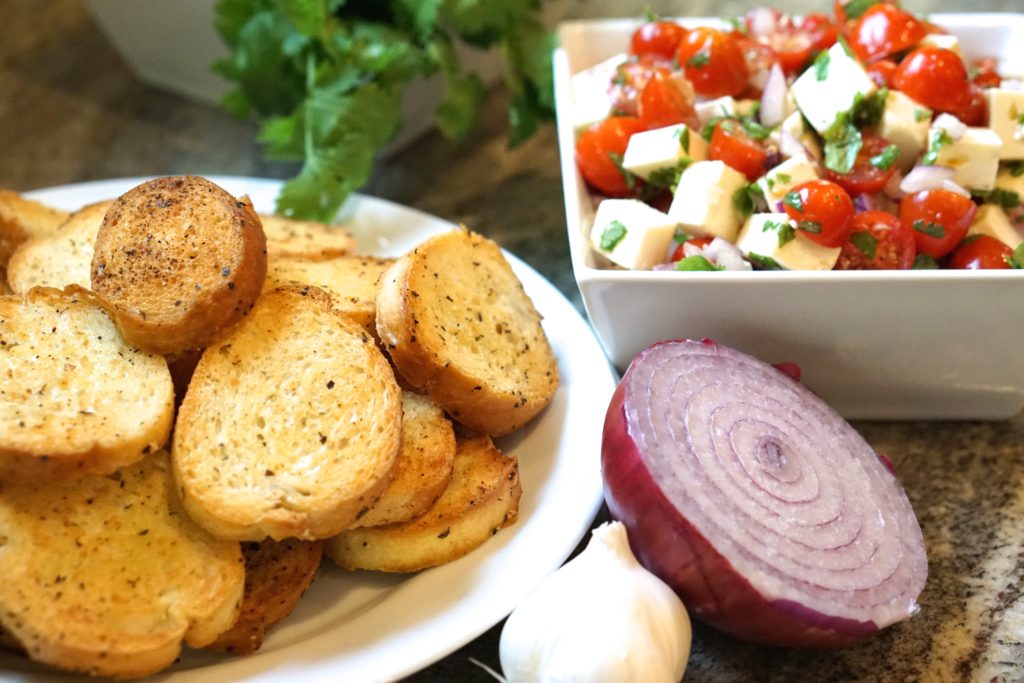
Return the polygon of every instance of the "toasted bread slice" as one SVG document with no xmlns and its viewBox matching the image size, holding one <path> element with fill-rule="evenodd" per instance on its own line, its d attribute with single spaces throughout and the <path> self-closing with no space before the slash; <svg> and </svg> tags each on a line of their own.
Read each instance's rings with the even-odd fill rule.
<svg viewBox="0 0 1024 683">
<path fill-rule="evenodd" d="M 375 316 L 375 303 L 378 281 L 386 269 L 393 263 L 393 259 L 358 256 L 348 256 L 319 261 L 313 261 L 308 259 L 280 257 L 269 259 L 265 289 L 270 289 L 289 283 L 317 286 L 333 295 L 336 309 L 347 315 L 376 337 Z"/>
<path fill-rule="evenodd" d="M 240 201 L 206 179 L 191 176 L 161 178 L 141 184 L 118 198 L 107 212 L 96 239 L 91 271 L 91 287 L 107 302 L 124 337 L 134 345 L 167 355 L 176 355 L 206 346 L 245 316 L 261 293 L 266 273 L 266 244 L 260 221 L 248 201 Z"/>
<path fill-rule="evenodd" d="M 288 539 L 283 541 L 265 541 L 258 543 L 242 543 L 242 550 L 245 561 L 245 590 L 238 619 L 230 630 L 220 635 L 210 648 L 238 655 L 255 653 L 262 645 L 266 633 L 291 613 L 316 576 L 322 554 L 323 542 Z"/>
<path fill-rule="evenodd" d="M 391 481 L 375 505 L 360 517 L 355 526 L 370 527 L 409 520 L 425 512 L 445 490 L 451 478 L 456 447 L 454 431 L 450 422 L 439 407 L 429 397 L 403 390 L 403 425 L 401 449 L 393 470 Z"/>
<path fill-rule="evenodd" d="M 44 286 L 62 289 L 69 285 L 78 285 L 85 288 L 91 288 L 90 271 L 96 237 L 105 214 L 113 202 L 105 201 L 87 206 L 74 213 L 52 234 L 31 239 L 22 244 L 12 256 L 8 264 L 8 283 L 13 292 L 21 294 L 36 286 Z"/>
<path fill-rule="evenodd" d="M 355 238 L 343 228 L 315 222 L 299 220 L 276 215 L 261 215 L 260 217 L 267 240 L 267 248 L 270 258 L 298 258 L 310 260 L 321 260 L 335 258 L 353 253 L 356 245 Z"/>
<path fill-rule="evenodd" d="M 26 198 L 14 191 L 0 189 L 0 267 L 5 266 L 10 257 L 20 244 L 32 238 L 52 234 L 68 217 L 69 213 Z"/>
<path fill-rule="evenodd" d="M 161 451 L 112 475 L 95 475 L 59 484 L 0 484 L 0 535 L 5 543 L 0 555 L 0 622 L 36 661 L 90 674 L 127 677 L 153 674 L 173 662 L 180 652 L 182 641 L 197 647 L 206 646 L 233 624 L 244 592 L 244 568 L 238 543 L 216 540 L 194 524 L 178 503 L 166 453 Z"/>
<path fill-rule="evenodd" d="M 380 527 L 350 529 L 327 541 L 325 547 L 327 553 L 341 568 L 377 570 L 388 572 L 412 572 L 452 561 L 472 551 L 502 528 L 516 522 L 521 491 L 516 457 L 503 455 L 486 435 L 466 436 L 459 435 L 451 482 L 434 505 L 422 515 L 410 521 Z"/>
<path fill-rule="evenodd" d="M 379 336 L 401 375 L 412 385 L 424 391 L 461 424 L 493 436 L 508 434 L 527 423 L 549 403 L 559 383 L 558 366 L 541 324 L 541 318 L 496 243 L 468 230 L 458 230 L 432 237 L 402 257 L 382 277 L 377 297 L 377 327 Z"/>
<path fill-rule="evenodd" d="M 180 409 L 173 439 L 173 463 L 187 509 L 201 525 L 219 537 L 252 540 L 295 538 L 313 540 L 330 536 L 352 525 L 361 509 L 371 506 L 386 486 L 400 446 L 402 423 L 401 394 L 389 364 L 370 336 L 352 321 L 333 310 L 331 296 L 317 288 L 280 288 L 264 294 L 246 320 L 221 341 L 204 351 Z"/>
<path fill-rule="evenodd" d="M 89 473 L 109 473 L 165 445 L 173 420 L 173 389 L 165 358 L 129 347 L 92 293 L 73 286 L 64 291 L 48 288 L 33 288 L 25 296 L 7 295 L 0 299 L 0 481 L 53 481 L 83 476 Z"/>
</svg>

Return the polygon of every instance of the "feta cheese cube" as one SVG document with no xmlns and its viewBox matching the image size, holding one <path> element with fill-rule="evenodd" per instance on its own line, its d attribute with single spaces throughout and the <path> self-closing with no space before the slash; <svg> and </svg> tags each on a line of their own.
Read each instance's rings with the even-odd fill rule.
<svg viewBox="0 0 1024 683">
<path fill-rule="evenodd" d="M 897 163 L 904 172 L 910 169 L 918 158 L 923 154 L 927 146 L 932 113 L 930 109 L 922 106 L 900 91 L 889 90 L 886 97 L 884 112 L 878 130 L 879 135 L 897 146 L 899 153 Z"/>
<path fill-rule="evenodd" d="M 827 248 L 815 243 L 793 227 L 786 213 L 753 214 L 745 223 L 736 242 L 741 251 L 749 257 L 753 255 L 772 259 L 780 266 L 788 270 L 831 270 L 839 258 L 841 248 Z M 780 231 L 792 230 L 792 239 L 780 239 Z"/>
<path fill-rule="evenodd" d="M 1004 243 L 1011 249 L 1016 249 L 1024 240 L 1019 232 L 1012 226 L 1008 217 L 1001 207 L 991 204 L 982 204 L 977 211 L 974 220 L 966 235 L 986 235 L 994 238 Z"/>
<path fill-rule="evenodd" d="M 1010 90 L 999 88 L 991 88 L 986 91 L 988 100 L 988 110 L 989 114 L 988 125 L 1000 138 L 1003 144 L 1000 153 L 1000 159 L 1024 159 L 1024 92 Z"/>
<path fill-rule="evenodd" d="M 617 67 L 627 60 L 628 56 L 623 52 L 572 76 L 570 80 L 570 88 L 572 95 L 572 122 L 577 135 L 590 126 L 608 117 L 612 112 L 612 101 L 609 95 L 609 88 L 617 72 Z"/>
<path fill-rule="evenodd" d="M 733 194 L 747 184 L 746 177 L 721 161 L 703 161 L 692 164 L 684 171 L 681 177 L 668 212 L 669 217 L 680 224 L 690 233 L 701 236 L 718 236 L 733 242 L 743 219 L 732 202 Z"/>
<path fill-rule="evenodd" d="M 932 33 L 927 35 L 919 42 L 919 47 L 928 46 L 945 49 L 952 51 L 963 61 L 963 54 L 961 48 L 959 39 L 955 35 L 947 34 Z"/>
<path fill-rule="evenodd" d="M 772 131 L 768 139 L 771 144 L 778 148 L 783 157 L 788 158 L 796 156 L 806 156 L 820 161 L 822 154 L 821 146 L 813 131 L 806 126 L 802 116 L 799 111 L 793 111 L 784 120 L 780 126 Z M 788 137 L 784 141 L 784 134 Z"/>
<path fill-rule="evenodd" d="M 605 199 L 599 204 L 589 238 L 594 249 L 616 264 L 625 268 L 635 270 L 648 270 L 657 264 L 667 262 L 669 257 L 669 249 L 677 224 L 665 214 L 639 200 L 631 199 Z"/>
<path fill-rule="evenodd" d="M 630 137 L 622 162 L 623 168 L 646 180 L 651 180 L 653 174 L 672 176 L 679 165 L 706 159 L 708 144 L 698 132 L 690 130 L 684 123 L 636 133 Z M 656 182 L 657 185 L 668 187 L 674 183 Z"/>
<path fill-rule="evenodd" d="M 999 162 L 999 157 L 1002 141 L 996 133 L 987 128 L 969 127 L 960 139 L 954 141 L 945 130 L 933 125 L 929 131 L 928 153 L 926 159 L 934 154 L 934 164 L 955 169 L 954 181 L 965 189 L 987 191 L 994 189 Z"/>
<path fill-rule="evenodd" d="M 774 211 L 782 211 L 782 203 L 784 196 L 798 184 L 819 178 L 815 167 L 807 156 L 800 155 L 792 157 L 774 168 L 761 178 L 757 182 L 768 203 L 769 208 Z"/>
<path fill-rule="evenodd" d="M 700 123 L 702 127 L 708 123 L 714 118 L 724 116 L 729 117 L 733 117 L 737 116 L 736 102 L 732 96 L 725 96 L 718 98 L 696 103 L 694 108 Z"/>
<path fill-rule="evenodd" d="M 792 91 L 798 106 L 811 125 L 822 134 L 832 125 L 838 115 L 851 109 L 858 96 L 867 96 L 876 89 L 876 85 L 856 59 L 847 54 L 843 44 L 837 43 L 814 62 L 793 84 Z"/>
</svg>

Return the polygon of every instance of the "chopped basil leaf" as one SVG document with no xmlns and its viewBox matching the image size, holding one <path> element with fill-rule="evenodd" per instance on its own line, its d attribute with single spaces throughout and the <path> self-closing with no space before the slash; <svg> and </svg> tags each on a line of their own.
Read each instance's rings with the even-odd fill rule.
<svg viewBox="0 0 1024 683">
<path fill-rule="evenodd" d="M 684 232 L 681 228 L 677 227 L 674 231 L 672 241 L 673 248 L 677 247 L 682 244 L 694 238 L 690 235 Z"/>
<path fill-rule="evenodd" d="M 911 269 L 939 269 L 939 265 L 935 259 L 925 254 L 917 254 L 911 267 Z"/>
<path fill-rule="evenodd" d="M 1018 245 L 1011 255 L 1007 257 L 1007 262 L 1013 269 L 1024 269 L 1024 242 L 1020 245 Z"/>
<path fill-rule="evenodd" d="M 783 197 L 783 204 L 792 207 L 795 211 L 804 212 L 804 206 L 803 201 L 800 195 L 797 191 L 790 191 Z"/>
<path fill-rule="evenodd" d="M 869 231 L 859 231 L 851 234 L 850 239 L 851 243 L 862 253 L 869 259 L 874 259 L 877 249 L 877 240 Z"/>
<path fill-rule="evenodd" d="M 819 53 L 813 64 L 816 80 L 820 82 L 827 79 L 830 61 L 830 55 L 828 51 L 824 50 Z"/>
<path fill-rule="evenodd" d="M 1016 121 L 1017 125 L 1020 126 L 1024 126 L 1024 113 L 1022 113 L 1017 116 Z"/>
<path fill-rule="evenodd" d="M 764 201 L 762 192 L 756 183 L 751 183 L 742 186 L 733 193 L 731 200 L 734 208 L 745 219 L 754 213 L 756 208 Z"/>
<path fill-rule="evenodd" d="M 878 126 L 883 116 L 888 92 L 887 88 L 882 87 L 867 96 L 855 95 L 854 104 L 852 108 L 854 124 L 860 129 Z"/>
<path fill-rule="evenodd" d="M 749 252 L 746 256 L 751 263 L 758 266 L 760 270 L 784 270 L 780 264 L 772 258 L 751 252 Z"/>
<path fill-rule="evenodd" d="M 682 149 L 689 155 L 690 149 L 690 131 L 688 127 L 685 127 L 681 129 L 681 134 L 679 137 L 680 144 Z"/>
<path fill-rule="evenodd" d="M 930 221 L 925 221 L 921 219 L 917 219 L 911 224 L 914 230 L 936 238 L 943 238 L 946 233 L 945 228 L 940 224 Z"/>
<path fill-rule="evenodd" d="M 688 59 L 687 66 L 698 68 L 704 68 L 710 61 L 710 56 L 708 52 L 704 50 L 700 50 Z"/>
<path fill-rule="evenodd" d="M 732 132 L 735 126 L 735 122 L 739 122 L 747 135 L 756 140 L 763 140 L 768 138 L 772 131 L 754 120 L 753 116 L 747 116 L 739 117 L 731 115 L 715 116 L 705 124 L 701 132 L 701 136 L 706 140 L 710 142 L 715 128 L 720 122 L 727 131 Z"/>
<path fill-rule="evenodd" d="M 856 58 L 855 54 L 846 39 L 846 38 L 840 35 L 837 40 L 837 41 L 842 47 L 847 55 L 852 58 Z"/>
<path fill-rule="evenodd" d="M 919 107 L 915 107 L 914 112 L 914 117 L 916 122 L 920 122 L 925 120 L 930 119 L 933 113 L 931 109 Z"/>
<path fill-rule="evenodd" d="M 617 220 L 612 220 L 604 229 L 600 238 L 599 246 L 602 251 L 610 252 L 624 239 L 628 231 L 624 224 Z"/>
<path fill-rule="evenodd" d="M 984 235 L 978 234 L 969 235 L 964 238 L 957 247 L 969 244 L 976 241 Z"/>
<path fill-rule="evenodd" d="M 773 177 L 769 176 L 766 179 L 766 183 L 770 191 L 774 191 L 775 185 L 776 185 L 776 181 Z"/>
<path fill-rule="evenodd" d="M 888 170 L 897 159 L 900 151 L 896 145 L 890 145 L 877 155 L 873 156 L 869 159 L 869 163 L 876 168 L 883 170 Z"/>
<path fill-rule="evenodd" d="M 1021 205 L 1021 197 L 1017 192 L 997 187 L 990 191 L 985 191 L 972 189 L 971 193 L 983 199 L 987 202 L 998 206 L 1004 209 L 1012 209 Z"/>
<path fill-rule="evenodd" d="M 871 7 L 876 4 L 879 0 L 851 0 L 842 7 L 848 19 L 857 19 L 867 11 Z"/>
<path fill-rule="evenodd" d="M 789 183 L 792 181 L 792 177 L 790 174 L 782 173 L 776 173 L 775 176 L 779 182 L 785 183 Z"/>
<path fill-rule="evenodd" d="M 674 166 L 670 166 L 657 169 L 648 176 L 647 182 L 649 186 L 674 190 L 677 185 L 682 174 L 694 161 L 688 157 L 683 157 L 678 160 Z"/>
<path fill-rule="evenodd" d="M 725 19 L 725 21 L 729 24 L 733 31 L 738 32 L 743 34 L 747 34 L 747 28 L 745 23 L 740 17 L 732 16 Z"/>
<path fill-rule="evenodd" d="M 713 264 L 704 257 L 700 255 L 695 255 L 684 258 L 677 262 L 675 270 L 680 271 L 725 271 L 724 267 Z"/>
<path fill-rule="evenodd" d="M 636 184 L 636 175 L 625 169 L 622 164 L 623 160 L 623 155 L 615 152 L 609 152 L 608 155 L 611 160 L 624 178 L 628 189 L 632 190 Z"/>
<path fill-rule="evenodd" d="M 823 136 L 825 143 L 825 167 L 840 174 L 850 173 L 856 161 L 857 156 L 863 144 L 861 133 L 851 120 L 850 112 L 840 112 L 833 123 L 825 132 Z"/>
<path fill-rule="evenodd" d="M 765 221 L 762 228 L 763 232 L 775 231 L 778 235 L 778 247 L 783 247 L 790 242 L 796 237 L 796 232 L 793 226 L 787 221 L 779 222 L 769 221 Z"/>
<path fill-rule="evenodd" d="M 799 229 L 812 234 L 821 234 L 822 227 L 820 222 L 808 220 L 800 220 L 797 226 Z"/>
<path fill-rule="evenodd" d="M 1014 161 L 1006 164 L 1006 166 L 1010 173 L 1014 177 L 1021 177 L 1024 173 L 1024 161 Z"/>
<path fill-rule="evenodd" d="M 945 147 L 953 143 L 954 141 L 948 132 L 942 129 L 932 131 L 929 137 L 929 144 L 928 149 L 922 160 L 923 165 L 934 165 L 937 160 L 939 152 Z"/>
<path fill-rule="evenodd" d="M 771 132 L 771 129 L 765 127 L 758 122 L 754 121 L 752 117 L 740 117 L 740 122 L 745 132 L 752 138 L 756 140 L 763 140 L 768 138 Z"/>
</svg>

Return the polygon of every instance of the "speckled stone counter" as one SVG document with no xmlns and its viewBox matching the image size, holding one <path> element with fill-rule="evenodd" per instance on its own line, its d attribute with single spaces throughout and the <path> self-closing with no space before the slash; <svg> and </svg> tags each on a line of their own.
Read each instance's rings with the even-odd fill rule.
<svg viewBox="0 0 1024 683">
<path fill-rule="evenodd" d="M 855 425 L 878 450 L 890 456 L 917 512 L 924 532 L 931 568 L 918 615 L 853 649 L 820 652 L 761 648 L 741 643 L 698 625 L 686 680 L 715 682 L 984 681 L 1024 681 L 1024 415 L 1002 423 L 860 423 Z M 101 178 L 154 174 L 189 173 L 287 177 L 294 169 L 264 162 L 254 141 L 255 126 L 234 120 L 214 108 L 190 102 L 141 84 L 112 50 L 80 2 L 73 0 L 38 3 L 31 0 L 4 0 L 0 5 L 0 186 L 21 190 Z M 379 165 L 366 191 L 468 225 L 492 237 L 535 267 L 579 306 L 568 257 L 555 134 L 550 126 L 516 150 L 509 150 L 504 138 L 506 94 L 498 89 L 487 102 L 481 129 L 454 149 L 433 133 Z M 497 667 L 498 626 L 408 681 L 491 681 L 469 658 Z M 750 6 L 740 2 L 650 3 L 576 0 L 567 4 L 570 16 L 638 15 L 645 3 L 664 14 L 731 15 Z M 909 4 L 913 10 L 1023 10 L 1022 0 L 984 0 L 964 6 L 947 1 Z M 823 2 L 781 2 L 792 10 L 821 10 Z"/>
</svg>

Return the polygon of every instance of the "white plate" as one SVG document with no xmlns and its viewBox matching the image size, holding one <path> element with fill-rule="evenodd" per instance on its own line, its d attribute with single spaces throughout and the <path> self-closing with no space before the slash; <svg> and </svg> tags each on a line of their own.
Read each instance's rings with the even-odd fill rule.
<svg viewBox="0 0 1024 683">
<path fill-rule="evenodd" d="M 170 683 L 224 683 L 231 681 L 293 682 L 393 680 L 414 672 L 452 652 L 502 619 L 546 576 L 564 561 L 587 530 L 603 499 L 599 461 L 601 430 L 605 410 L 615 385 L 614 375 L 589 327 L 572 306 L 550 283 L 517 258 L 508 258 L 544 319 L 544 327 L 560 363 L 561 385 L 551 405 L 526 429 L 497 443 L 519 458 L 523 492 L 518 523 L 489 539 L 481 548 L 453 563 L 409 576 L 343 572 L 327 562 L 292 616 L 270 635 L 260 652 L 247 658 L 231 658 L 190 651 L 170 672 L 155 678 Z M 359 196 L 348 201 L 341 221 L 358 236 L 363 252 L 396 256 L 431 235 L 454 227 L 450 222 L 382 200 Z M 32 192 L 31 197 L 67 209 L 118 195 L 139 182 L 138 178 L 81 184 Z M 246 178 L 216 177 L 210 179 L 236 195 L 249 194 L 259 211 L 271 211 L 280 183 Z M 1 655 L 0 681 L 85 680 L 30 664 L 9 655 Z"/>
</svg>

